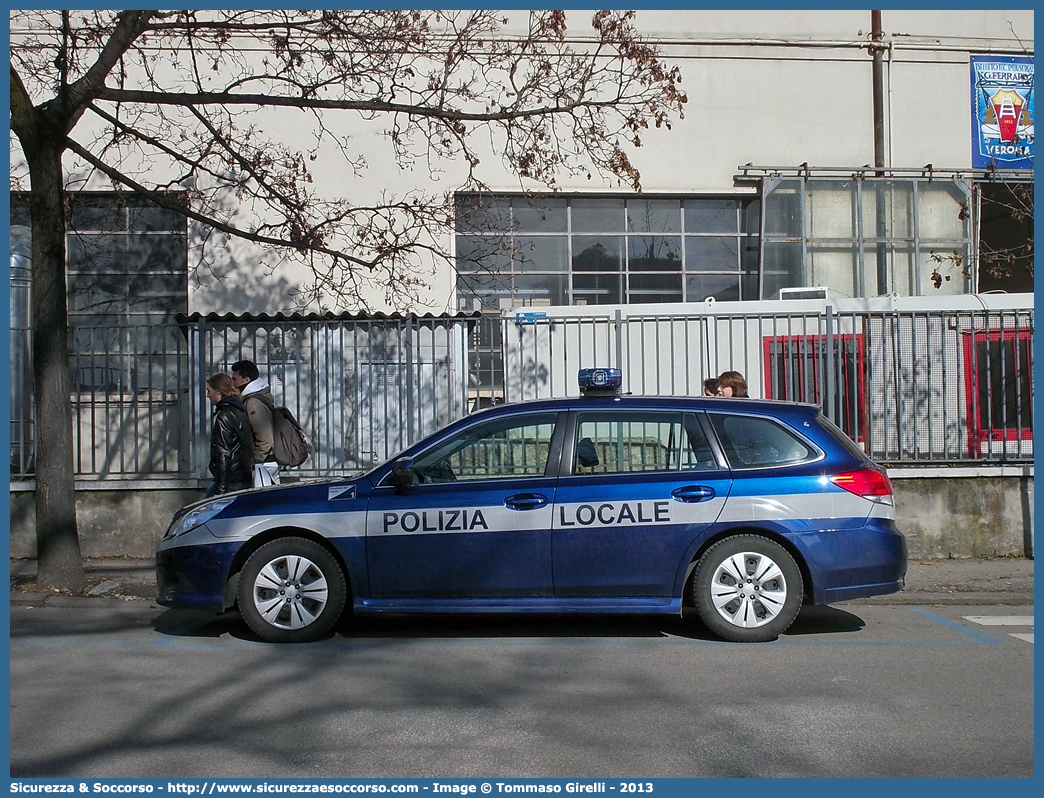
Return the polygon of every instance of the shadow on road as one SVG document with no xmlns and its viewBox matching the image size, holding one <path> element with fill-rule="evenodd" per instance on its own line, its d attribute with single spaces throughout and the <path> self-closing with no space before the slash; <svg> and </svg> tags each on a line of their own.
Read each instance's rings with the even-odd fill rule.
<svg viewBox="0 0 1044 798">
<path fill-rule="evenodd" d="M 215 639 L 227 634 L 239 639 L 256 640 L 237 612 L 233 612 L 217 615 L 211 612 L 188 610 L 175 610 L 167 609 L 153 619 L 153 628 L 160 634 L 176 637 Z"/>
<path fill-rule="evenodd" d="M 865 627 L 865 623 L 863 619 L 847 611 L 831 606 L 812 606 L 803 608 L 798 617 L 786 633 L 786 637 L 819 634 L 830 634 L 849 633 L 861 631 Z"/>
<path fill-rule="evenodd" d="M 710 642 L 723 642 L 705 628 L 694 611 L 688 608 L 682 617 L 581 615 L 558 616 L 540 615 L 410 615 L 346 616 L 326 640 L 376 639 L 460 639 L 555 638 L 566 639 L 618 638 L 679 639 Z M 167 609 L 153 620 L 154 629 L 160 634 L 177 637 L 216 639 L 226 634 L 238 640 L 260 642 L 243 621 L 238 612 L 230 612 L 219 616 L 205 612 Z M 858 632 L 865 627 L 864 621 L 852 613 L 832 607 L 806 607 L 783 637 Z"/>
</svg>

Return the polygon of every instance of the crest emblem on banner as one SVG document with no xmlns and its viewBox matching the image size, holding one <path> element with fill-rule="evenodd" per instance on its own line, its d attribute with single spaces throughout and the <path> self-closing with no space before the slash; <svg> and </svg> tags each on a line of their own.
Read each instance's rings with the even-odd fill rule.
<svg viewBox="0 0 1044 798">
<path fill-rule="evenodd" d="M 973 129 L 974 136 L 972 164 L 974 168 L 1033 169 L 1034 122 L 1033 118 L 1034 100 L 1033 84 L 1034 66 L 1032 58 L 1001 58 L 977 56 L 971 58 Z"/>
</svg>

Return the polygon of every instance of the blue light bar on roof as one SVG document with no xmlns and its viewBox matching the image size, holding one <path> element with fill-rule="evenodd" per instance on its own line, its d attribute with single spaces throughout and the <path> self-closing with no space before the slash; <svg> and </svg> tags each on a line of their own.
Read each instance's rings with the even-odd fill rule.
<svg viewBox="0 0 1044 798">
<path fill-rule="evenodd" d="M 578 383 L 581 391 L 585 392 L 591 389 L 618 391 L 622 385 L 622 371 L 617 368 L 589 368 L 578 370 Z"/>
</svg>

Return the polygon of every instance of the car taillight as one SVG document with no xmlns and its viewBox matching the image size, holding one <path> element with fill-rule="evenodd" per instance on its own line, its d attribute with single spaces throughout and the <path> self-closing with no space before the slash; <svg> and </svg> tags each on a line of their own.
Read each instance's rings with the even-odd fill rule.
<svg viewBox="0 0 1044 798">
<path fill-rule="evenodd" d="M 838 474 L 831 477 L 830 481 L 836 485 L 855 494 L 872 500 L 883 501 L 890 500 L 893 494 L 892 485 L 887 475 L 881 470 L 873 468 L 865 468 Z"/>
</svg>

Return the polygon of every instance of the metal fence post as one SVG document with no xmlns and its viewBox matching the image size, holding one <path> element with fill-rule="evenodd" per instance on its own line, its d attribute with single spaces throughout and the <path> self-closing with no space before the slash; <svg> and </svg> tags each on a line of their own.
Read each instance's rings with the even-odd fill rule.
<svg viewBox="0 0 1044 798">
<path fill-rule="evenodd" d="M 622 311 L 618 307 L 615 312 L 616 363 L 617 367 L 622 371 L 624 367 L 623 358 L 623 330 Z"/>
<path fill-rule="evenodd" d="M 824 397 L 826 404 L 825 411 L 828 418 L 837 424 L 838 420 L 835 408 L 836 391 L 834 345 L 834 321 L 833 308 L 831 304 L 827 304 L 825 308 L 826 339 L 825 354 L 825 374 Z"/>
<path fill-rule="evenodd" d="M 204 460 L 202 453 L 207 451 L 206 441 L 207 423 L 208 418 L 206 404 L 200 396 L 207 377 L 206 372 L 206 320 L 201 316 L 197 323 L 197 385 L 190 387 L 190 402 L 197 404 L 199 425 L 194 440 L 194 451 L 192 457 L 192 466 L 196 476 L 200 475 L 204 466 Z"/>
<path fill-rule="evenodd" d="M 407 445 L 412 445 L 415 440 L 415 433 L 414 416 L 415 412 L 414 391 L 414 365 L 413 361 L 414 353 L 412 316 L 407 316 L 405 320 L 405 371 L 406 417 L 406 427 Z"/>
</svg>

